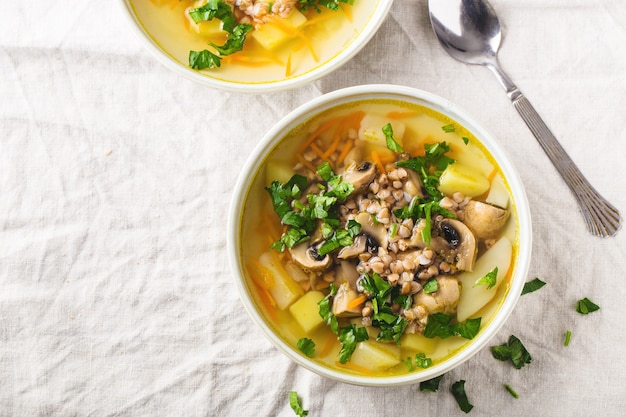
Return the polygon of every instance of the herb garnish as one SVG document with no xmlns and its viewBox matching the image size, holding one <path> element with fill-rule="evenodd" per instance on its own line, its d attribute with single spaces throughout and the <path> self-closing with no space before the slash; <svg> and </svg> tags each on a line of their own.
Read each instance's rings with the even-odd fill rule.
<svg viewBox="0 0 626 417">
<path fill-rule="evenodd" d="M 209 45 L 213 47 L 219 55 L 213 53 L 208 50 L 196 51 L 191 50 L 189 53 L 189 66 L 193 69 L 201 70 L 208 68 L 216 68 L 221 66 L 221 57 L 241 51 L 247 35 L 254 27 L 250 24 L 244 23 L 238 24 L 230 6 L 221 0 L 209 0 L 206 4 L 199 8 L 190 9 L 189 14 L 195 23 L 212 20 L 216 18 L 222 21 L 222 29 L 228 33 L 228 37 L 224 45 L 218 45 L 209 41 Z"/>
<path fill-rule="evenodd" d="M 319 314 L 327 325 L 330 327 L 334 334 L 338 334 L 339 330 L 338 321 L 336 316 L 332 312 L 330 301 L 331 298 L 336 295 L 337 289 L 331 282 L 330 287 L 330 292 L 322 300 L 318 302 L 319 310 Z"/>
<path fill-rule="evenodd" d="M 356 348 L 358 342 L 361 342 L 369 339 L 367 331 L 365 327 L 358 327 L 354 324 L 353 324 L 339 328 L 339 339 L 342 345 L 339 355 L 339 362 L 343 364 L 347 363 Z"/>
<path fill-rule="evenodd" d="M 521 294 L 522 295 L 532 292 L 533 292 L 537 290 L 544 286 L 546 283 L 541 280 L 537 277 L 536 276 L 533 280 L 525 283 L 522 291 Z"/>
<path fill-rule="evenodd" d="M 432 359 L 427 357 L 424 353 L 417 353 L 414 359 L 408 356 L 406 360 L 401 360 L 402 363 L 408 368 L 409 372 L 413 372 L 416 368 L 422 368 L 424 369 L 430 367 L 432 364 Z"/>
<path fill-rule="evenodd" d="M 505 389 L 516 399 L 520 398 L 519 397 L 519 396 L 511 386 L 507 384 L 504 384 Z"/>
<path fill-rule="evenodd" d="M 581 314 L 585 315 L 598 310 L 601 308 L 586 297 L 583 299 L 578 301 L 576 307 L 576 311 Z"/>
<path fill-rule="evenodd" d="M 565 334 L 564 346 L 566 347 L 569 346 L 571 337 L 571 331 L 569 330 L 567 330 Z"/>
<path fill-rule="evenodd" d="M 319 6 L 323 6 L 331 10 L 336 11 L 339 7 L 338 3 L 343 3 L 351 5 L 354 3 L 354 0 L 299 0 L 300 10 L 305 11 L 310 7 L 314 8 L 317 12 L 321 12 Z"/>
<path fill-rule="evenodd" d="M 432 278 L 425 283 L 423 287 L 423 292 L 426 294 L 430 294 L 436 292 L 438 289 L 438 281 L 434 278 Z"/>
<path fill-rule="evenodd" d="M 497 266 L 489 272 L 484 276 L 478 280 L 477 280 L 473 286 L 473 287 L 484 284 L 487 286 L 487 289 L 490 289 L 494 287 L 497 282 L 498 267 Z"/>
<path fill-rule="evenodd" d="M 447 133 L 452 133 L 456 131 L 456 127 L 455 127 L 454 123 L 450 123 L 450 124 L 442 126 L 442 130 Z"/>
<path fill-rule="evenodd" d="M 368 293 L 372 304 L 373 313 L 372 318 L 372 326 L 381 329 L 376 339 L 379 341 L 395 341 L 399 346 L 401 337 L 409 322 L 399 314 L 396 314 L 392 311 L 391 304 L 396 303 L 402 306 L 406 309 L 410 308 L 412 300 L 410 296 L 400 295 L 400 288 L 397 286 L 393 286 L 381 278 L 375 271 L 372 275 L 364 274 L 360 284 L 366 293 Z"/>
<path fill-rule="evenodd" d="M 318 184 L 320 190 L 319 194 L 308 193 L 304 204 L 300 199 L 308 184 L 306 177 L 296 174 L 285 184 L 275 181 L 265 188 L 270 195 L 274 209 L 281 220 L 282 224 L 288 227 L 279 240 L 273 243 L 270 247 L 281 252 L 309 239 L 318 226 L 319 221 L 322 221 L 321 228 L 325 241 L 318 249 L 318 253 L 323 256 L 341 247 L 352 245 L 354 237 L 360 233 L 361 225 L 355 221 L 348 222 L 345 229 L 341 229 L 337 211 L 337 204 L 345 199 L 355 190 L 352 183 L 342 181 L 341 176 L 336 175 L 329 164 L 325 162 L 318 167 L 317 172 L 324 182 Z"/>
<path fill-rule="evenodd" d="M 393 130 L 391 123 L 389 123 L 382 127 L 382 132 L 384 133 L 386 140 L 386 144 L 387 148 L 395 152 L 404 153 L 403 149 L 398 143 L 394 137 Z"/>
<path fill-rule="evenodd" d="M 502 361 L 511 360 L 516 369 L 520 369 L 531 362 L 532 358 L 531 356 L 522 343 L 515 335 L 511 335 L 507 343 L 497 346 L 492 346 L 491 349 L 493 357 Z"/>
<path fill-rule="evenodd" d="M 468 414 L 472 410 L 473 406 L 469 401 L 464 387 L 465 381 L 461 380 L 454 383 L 451 387 L 451 391 L 461 410 Z"/>
<path fill-rule="evenodd" d="M 432 379 L 420 382 L 420 391 L 425 392 L 437 392 L 441 381 L 443 377 L 443 374 L 439 376 Z"/>
<path fill-rule="evenodd" d="M 306 356 L 311 357 L 314 355 L 315 348 L 315 344 L 311 339 L 307 338 L 300 338 L 297 343 L 297 346 Z"/>
<path fill-rule="evenodd" d="M 290 406 L 297 416 L 302 417 L 303 417 L 307 416 L 309 412 L 308 410 L 304 410 L 300 402 L 300 400 L 296 391 L 290 391 L 289 394 L 289 400 Z"/>
<path fill-rule="evenodd" d="M 432 338 L 437 337 L 444 339 L 453 336 L 460 336 L 467 339 L 471 339 L 477 335 L 480 329 L 481 317 L 469 319 L 462 323 L 452 323 L 451 324 L 453 317 L 442 313 L 433 313 L 428 316 L 428 320 L 423 333 L 425 337 Z"/>
</svg>

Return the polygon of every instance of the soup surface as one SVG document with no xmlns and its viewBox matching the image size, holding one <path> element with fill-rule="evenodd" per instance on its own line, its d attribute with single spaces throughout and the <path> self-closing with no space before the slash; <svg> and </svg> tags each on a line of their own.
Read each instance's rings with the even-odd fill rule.
<svg viewBox="0 0 626 417">
<path fill-rule="evenodd" d="M 198 9 L 207 4 L 206 0 L 195 1 L 187 0 L 129 0 L 138 19 L 148 33 L 161 49 L 183 65 L 190 66 L 190 51 L 208 51 L 221 57 L 219 66 L 199 70 L 203 75 L 220 80 L 248 83 L 274 82 L 304 74 L 324 64 L 336 56 L 353 42 L 372 17 L 378 5 L 378 0 L 356 0 L 353 5 L 339 2 L 337 10 L 331 10 L 325 7 L 308 7 L 305 11 L 291 5 L 288 12 L 269 12 L 264 9 L 242 10 L 231 0 L 224 2 L 231 4 L 238 21 L 250 27 L 242 50 L 229 55 L 216 52 L 214 45 L 222 46 L 233 35 L 224 30 L 224 24 L 217 18 L 196 23 L 190 15 L 190 10 Z M 258 2 L 249 3 L 277 4 L 282 2 Z"/>
<path fill-rule="evenodd" d="M 286 133 L 284 139 L 269 153 L 252 183 L 244 205 L 241 234 L 241 253 L 248 289 L 268 324 L 293 348 L 325 366 L 361 375 L 388 376 L 417 372 L 443 360 L 465 346 L 492 320 L 509 289 L 509 281 L 515 267 L 518 244 L 517 214 L 507 182 L 494 159 L 474 135 L 450 118 L 421 105 L 389 100 L 368 100 L 344 104 L 326 111 Z"/>
</svg>

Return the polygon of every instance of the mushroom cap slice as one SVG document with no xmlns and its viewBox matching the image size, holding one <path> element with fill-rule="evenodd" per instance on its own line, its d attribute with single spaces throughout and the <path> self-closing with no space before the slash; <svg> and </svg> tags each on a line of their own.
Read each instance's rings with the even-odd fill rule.
<svg viewBox="0 0 626 417">
<path fill-rule="evenodd" d="M 458 280 L 456 278 L 447 276 L 443 276 L 436 278 L 438 283 L 438 291 L 427 295 L 423 290 L 414 295 L 414 306 L 423 306 L 428 312 L 430 314 L 441 312 L 445 314 L 451 314 L 455 312 L 460 298 L 460 289 Z"/>
<path fill-rule="evenodd" d="M 323 271 L 329 268 L 332 263 L 331 257 L 327 254 L 323 256 L 320 256 L 315 247 L 309 246 L 309 242 L 303 242 L 289 249 L 292 260 L 298 264 L 303 270 L 308 272 L 317 271 Z"/>
<path fill-rule="evenodd" d="M 476 238 L 467 226 L 462 221 L 447 218 L 440 221 L 439 227 L 444 237 L 449 243 L 452 249 L 457 250 L 456 265 L 459 270 L 472 271 L 476 259 L 477 249 Z"/>
<path fill-rule="evenodd" d="M 376 176 L 377 172 L 376 166 L 373 162 L 365 161 L 359 164 L 352 164 L 348 166 L 342 175 L 342 180 L 353 184 L 355 190 L 362 190 L 369 186 Z"/>
<path fill-rule="evenodd" d="M 342 259 L 349 259 L 354 258 L 363 253 L 367 250 L 367 236 L 363 235 L 359 235 L 354 238 L 352 246 L 343 247 L 337 255 L 337 258 Z"/>
<path fill-rule="evenodd" d="M 352 317 L 361 315 L 361 305 L 354 307 L 350 307 L 350 303 L 360 296 L 355 289 L 350 286 L 348 282 L 343 282 L 338 288 L 336 293 L 332 301 L 332 311 L 335 316 L 340 317 Z"/>
<path fill-rule="evenodd" d="M 487 203 L 471 200 L 467 205 L 464 211 L 464 222 L 477 238 L 482 239 L 489 239 L 496 238 L 506 223 L 510 214 L 509 210 L 503 209 Z"/>
</svg>

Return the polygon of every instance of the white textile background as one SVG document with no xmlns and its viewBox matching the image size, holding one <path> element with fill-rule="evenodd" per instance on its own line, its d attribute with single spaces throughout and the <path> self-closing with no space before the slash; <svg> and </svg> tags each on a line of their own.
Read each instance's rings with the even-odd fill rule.
<svg viewBox="0 0 626 417">
<path fill-rule="evenodd" d="M 167 70 L 142 48 L 114 2 L 104 1 L 1 1 L 0 7 L 0 416 L 292 416 L 287 392 L 297 390 L 311 416 L 463 416 L 448 389 L 452 382 L 463 379 L 476 416 L 623 416 L 626 409 L 626 288 L 626 231 L 605 240 L 588 235 L 572 196 L 488 70 L 455 62 L 440 48 L 429 25 L 426 0 L 397 0 L 382 28 L 361 53 L 335 73 L 298 90 L 247 97 L 199 86 Z M 240 168 L 261 136 L 277 121 L 297 106 L 328 91 L 363 83 L 393 83 L 421 88 L 457 103 L 495 135 L 514 161 L 526 186 L 533 216 L 534 244 L 529 280 L 537 276 L 548 283 L 542 290 L 524 296 L 492 344 L 504 343 L 512 333 L 521 338 L 534 360 L 521 371 L 492 358 L 488 348 L 444 377 L 439 393 L 421 393 L 416 386 L 383 389 L 357 387 L 326 380 L 294 365 L 266 341 L 245 313 L 232 280 L 225 249 L 227 207 Z M 625 214 L 626 90 L 626 6 L 622 0 L 492 0 L 506 31 L 500 59 L 504 68 L 523 91 L 594 186 Z M 589 296 L 602 310 L 584 317 L 573 310 L 577 300 Z M 510 384 L 519 394 L 519 400 L 506 393 L 502 384 Z M 565 330 L 572 331 L 571 345 L 563 347 Z"/>
</svg>

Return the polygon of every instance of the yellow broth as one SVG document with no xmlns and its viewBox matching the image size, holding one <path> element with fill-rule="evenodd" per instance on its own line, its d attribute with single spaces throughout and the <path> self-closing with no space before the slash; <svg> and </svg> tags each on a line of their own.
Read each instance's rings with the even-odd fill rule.
<svg viewBox="0 0 626 417">
<path fill-rule="evenodd" d="M 400 120 L 405 127 L 402 143 L 403 149 L 414 156 L 422 154 L 424 144 L 444 141 L 452 147 L 448 154 L 460 164 L 469 165 L 482 172 L 493 182 L 496 177 L 502 181 L 509 199 L 510 216 L 498 239 L 505 237 L 512 244 L 511 261 L 503 283 L 498 287 L 495 296 L 482 308 L 469 317 L 482 317 L 481 330 L 488 326 L 501 306 L 509 290 L 509 281 L 517 264 L 516 260 L 519 247 L 517 217 L 515 206 L 508 184 L 495 160 L 473 134 L 455 121 L 440 113 L 424 106 L 391 100 L 378 100 L 348 103 L 323 112 L 286 133 L 283 138 L 268 155 L 253 179 L 243 208 L 241 235 L 241 257 L 245 272 L 246 286 L 267 324 L 298 353 L 297 340 L 304 337 L 312 339 L 316 347 L 312 360 L 326 367 L 360 375 L 379 377 L 408 374 L 409 369 L 402 363 L 383 370 L 365 369 L 361 366 L 352 366 L 350 362 L 341 365 L 337 359 L 341 344 L 328 326 L 324 324 L 307 334 L 287 308 L 281 309 L 276 306 L 267 290 L 273 283 L 273 278 L 264 276 L 258 260 L 261 255 L 269 251 L 275 259 L 288 259 L 288 251 L 282 254 L 269 248 L 270 244 L 278 239 L 282 232 L 282 226 L 265 189 L 275 178 L 267 178 L 266 166 L 278 162 L 293 166 L 302 160 L 301 149 L 315 131 L 325 130 L 320 136 L 320 147 L 341 146 L 350 140 L 344 136 L 351 129 L 358 129 L 361 118 L 353 116 L 359 113 L 383 120 Z M 437 365 L 473 342 L 458 336 L 441 339 L 437 337 L 431 339 L 418 335 L 404 335 L 398 348 L 394 342 L 388 344 L 401 360 L 423 353 Z M 338 145 L 334 129 L 339 126 L 344 135 Z M 446 132 L 442 127 L 454 124 L 454 132 Z M 477 255 L 479 260 L 486 250 L 482 246 Z M 321 290 L 325 294 L 329 292 L 326 288 Z M 370 334 L 370 340 L 375 339 L 375 335 Z M 480 201 L 485 195 L 475 198 Z"/>
<path fill-rule="evenodd" d="M 334 58 L 354 41 L 373 16 L 374 11 L 378 5 L 378 0 L 357 0 L 353 6 L 341 4 L 338 11 L 332 11 L 322 7 L 321 14 L 310 8 L 303 13 L 307 19 L 306 23 L 296 31 L 282 31 L 287 40 L 275 48 L 267 49 L 261 46 L 250 33 L 242 51 L 223 57 L 221 67 L 198 71 L 204 75 L 218 80 L 252 84 L 278 81 L 299 76 L 317 68 Z M 209 41 L 221 46 L 225 41 L 225 33 L 202 35 L 191 29 L 185 10 L 190 7 L 198 7 L 194 1 L 184 0 L 129 0 L 134 12 L 144 29 L 162 50 L 184 66 L 188 66 L 189 51 L 212 50 L 208 43 Z M 263 30 L 262 24 L 258 30 Z"/>
</svg>

